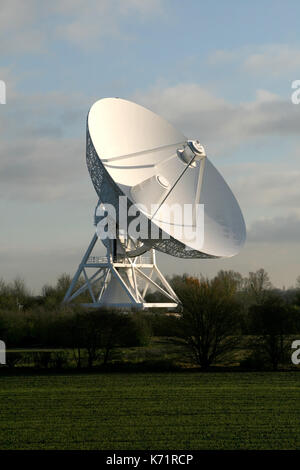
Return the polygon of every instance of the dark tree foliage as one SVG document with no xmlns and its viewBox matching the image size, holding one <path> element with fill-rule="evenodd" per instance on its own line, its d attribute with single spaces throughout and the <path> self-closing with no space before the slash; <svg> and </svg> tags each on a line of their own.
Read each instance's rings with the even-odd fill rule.
<svg viewBox="0 0 300 470">
<path fill-rule="evenodd" d="M 73 348 L 75 358 L 77 363 L 77 368 L 81 367 L 82 357 L 81 350 L 86 350 L 88 358 L 88 366 L 92 367 L 95 361 L 101 358 L 104 365 L 108 363 L 112 350 L 116 347 L 127 346 L 137 346 L 145 344 L 149 341 L 150 335 L 150 331 L 147 323 L 144 319 L 132 314 L 126 314 L 110 310 L 103 309 L 101 310 L 78 313 L 71 319 L 68 335 L 68 340 L 69 346 Z"/>
<path fill-rule="evenodd" d="M 154 313 L 149 316 L 149 320 L 151 327 L 152 332 L 154 336 L 163 337 L 174 337 L 181 336 L 182 325 L 179 318 L 180 318 L 178 313 L 169 313 L 165 314 L 166 313 Z"/>
<path fill-rule="evenodd" d="M 51 309 L 61 304 L 68 289 L 71 283 L 72 279 L 70 275 L 66 274 L 62 274 L 57 280 L 55 287 L 50 285 L 45 285 L 42 290 L 42 294 L 41 301 L 44 306 Z M 85 301 L 89 301 L 89 295 L 87 291 L 75 299 L 73 303 L 78 304 Z M 76 289 L 83 285 L 84 280 L 80 278 L 77 282 Z"/>
<path fill-rule="evenodd" d="M 0 279 L 0 309 L 7 310 L 19 310 L 23 309 L 26 304 L 32 299 L 32 294 L 26 286 L 24 280 L 18 277 L 14 281 L 10 283 L 5 283 L 4 279 Z"/>
<path fill-rule="evenodd" d="M 291 345 L 285 341 L 285 336 L 293 333 L 297 331 L 297 322 L 298 316 L 284 300 L 280 295 L 274 293 L 270 293 L 260 304 L 252 305 L 249 312 L 250 328 L 250 333 L 254 335 L 253 345 L 257 352 L 260 352 L 266 359 L 267 363 L 271 364 L 273 370 L 277 370 L 280 363 L 284 362 L 288 351 Z"/>
<path fill-rule="evenodd" d="M 173 276 L 169 281 L 181 300 L 183 307 L 182 313 L 179 308 L 175 313 L 152 309 L 146 313 L 141 312 L 131 313 L 105 309 L 88 311 L 81 306 L 89 300 L 89 292 L 84 292 L 70 305 L 63 305 L 62 301 L 71 281 L 71 277 L 65 273 L 59 277 L 53 286 L 44 286 L 40 295 L 33 295 L 22 279 L 18 278 L 11 282 L 0 281 L 0 337 L 6 344 L 8 349 L 21 348 L 33 348 L 39 350 L 54 348 L 61 351 L 52 352 L 51 360 L 59 369 L 66 361 L 69 353 L 63 349 L 72 349 L 78 369 L 86 364 L 86 357 L 90 366 L 98 362 L 106 363 L 113 358 L 113 348 L 139 346 L 147 344 L 151 335 L 169 337 L 168 342 L 186 343 L 193 354 L 194 359 L 204 370 L 213 364 L 224 362 L 236 348 L 238 336 L 243 349 L 251 337 L 256 363 L 276 369 L 284 361 L 284 357 L 291 344 L 289 335 L 300 334 L 300 276 L 295 287 L 287 289 L 275 289 L 270 282 L 267 272 L 262 268 L 244 278 L 236 271 L 220 271 L 211 281 L 203 277 L 196 279 L 186 274 Z M 153 302 L 162 300 L 161 294 L 148 291 L 148 300 Z M 44 354 L 36 355 L 36 361 L 40 362 L 46 358 L 46 350 Z M 16 362 L 12 352 L 10 363 L 12 367 Z M 77 288 L 85 281 L 79 279 Z"/>
<path fill-rule="evenodd" d="M 272 287 L 269 277 L 268 273 L 262 268 L 254 272 L 249 272 L 249 277 L 245 279 L 245 289 L 252 304 L 253 303 L 258 304 L 262 302 L 267 298 L 268 294 Z"/>
<path fill-rule="evenodd" d="M 186 277 L 180 284 L 179 280 L 176 284 L 176 290 L 183 304 L 182 331 L 187 344 L 191 349 L 196 361 L 203 369 L 207 369 L 219 359 L 223 358 L 233 351 L 236 346 L 237 342 L 235 335 L 238 329 L 240 307 L 235 295 L 236 291 L 236 284 L 224 285 L 221 280 L 217 277 L 211 281 L 204 278 L 199 279 Z"/>
</svg>

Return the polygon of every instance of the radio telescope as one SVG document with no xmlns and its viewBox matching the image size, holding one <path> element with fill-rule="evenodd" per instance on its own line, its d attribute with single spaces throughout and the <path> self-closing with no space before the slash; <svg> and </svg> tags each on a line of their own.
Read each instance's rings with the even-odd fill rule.
<svg viewBox="0 0 300 470">
<path fill-rule="evenodd" d="M 106 306 L 142 309 L 152 307 L 176 308 L 180 301 L 166 279 L 157 267 L 155 253 L 159 251 L 179 258 L 192 259 L 210 259 L 235 256 L 241 249 L 246 239 L 245 223 L 239 205 L 226 182 L 207 157 L 204 148 L 198 140 L 190 140 L 161 117 L 138 104 L 119 98 L 106 98 L 95 102 L 88 113 L 87 122 L 86 160 L 91 179 L 99 199 L 95 212 L 95 223 L 97 229 L 83 257 L 63 301 L 70 302 L 84 292 L 89 291 L 90 302 L 83 305 L 94 307 Z M 144 300 L 149 288 L 159 291 L 163 300 L 157 303 L 150 303 Z M 107 256 L 97 256 L 95 252 L 99 240 L 104 244 Z M 99 227 L 103 228 L 105 222 L 108 228 L 104 235 L 99 236 Z M 131 222 L 135 228 L 143 226 L 147 231 L 130 230 Z M 79 288 L 78 281 L 83 274 L 84 281 Z M 182 218 L 176 218 L 179 212 Z"/>
</svg>

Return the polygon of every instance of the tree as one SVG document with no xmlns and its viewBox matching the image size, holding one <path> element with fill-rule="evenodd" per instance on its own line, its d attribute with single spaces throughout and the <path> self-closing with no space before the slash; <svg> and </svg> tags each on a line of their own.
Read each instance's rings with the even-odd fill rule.
<svg viewBox="0 0 300 470">
<path fill-rule="evenodd" d="M 23 279 L 17 277 L 10 283 L 6 283 L 0 278 L 0 308 L 10 310 L 21 310 L 26 305 L 28 301 L 32 296 L 31 292 L 27 288 Z"/>
<path fill-rule="evenodd" d="M 111 353 L 114 348 L 123 346 L 127 347 L 134 346 L 139 346 L 147 344 L 150 336 L 149 326 L 145 319 L 135 314 L 126 314 L 116 311 L 101 310 L 103 311 L 98 312 L 98 323 L 100 335 L 99 340 L 100 340 L 99 344 L 103 352 L 103 364 L 106 365 L 108 363 Z"/>
<path fill-rule="evenodd" d="M 79 314 L 78 319 L 78 325 L 79 331 L 78 340 L 80 341 L 80 345 L 87 351 L 88 361 L 88 367 L 92 367 L 95 360 L 98 359 L 99 354 L 99 350 L 102 346 L 101 337 L 101 325 L 100 316 L 99 312 L 94 311 L 92 312 L 87 312 Z"/>
<path fill-rule="evenodd" d="M 231 353 L 236 346 L 236 337 L 234 336 L 237 331 L 239 322 L 239 305 L 236 299 L 234 288 L 228 292 L 219 276 L 212 280 L 203 278 L 199 279 L 188 277 L 184 278 L 181 283 L 177 282 L 177 293 L 183 304 L 183 316 L 182 321 L 183 331 L 183 335 L 194 356 L 197 363 L 204 369 L 208 369 L 211 364 Z"/>
<path fill-rule="evenodd" d="M 71 276 L 65 273 L 58 277 L 55 286 L 47 285 L 43 286 L 42 291 L 42 295 L 44 299 L 44 304 L 48 307 L 55 307 L 61 304 L 67 290 L 71 282 Z"/>
<path fill-rule="evenodd" d="M 271 364 L 273 370 L 277 370 L 280 363 L 284 362 L 286 353 L 290 348 L 290 344 L 285 344 L 285 335 L 292 333 L 295 327 L 295 323 L 293 318 L 292 309 L 284 301 L 280 295 L 272 293 L 259 304 L 253 305 L 250 308 L 249 314 L 251 333 L 256 336 L 253 342 L 256 352 L 261 354 L 265 358 L 267 363 Z"/>
<path fill-rule="evenodd" d="M 242 289 L 244 281 L 243 278 L 240 273 L 232 270 L 224 271 L 226 270 L 220 270 L 215 277 L 216 281 L 218 279 L 222 284 L 226 292 L 231 295 Z"/>
<path fill-rule="evenodd" d="M 102 358 L 105 366 L 110 358 L 112 350 L 119 346 L 138 346 L 146 343 L 150 335 L 149 327 L 145 319 L 139 318 L 133 314 L 126 314 L 111 310 L 102 309 L 94 311 L 78 313 L 70 320 L 68 333 L 69 339 L 69 344 L 73 349 L 78 369 L 81 365 L 81 350 L 85 349 L 88 359 L 88 367 L 92 367 L 96 360 Z"/>
<path fill-rule="evenodd" d="M 84 347 L 84 340 L 82 320 L 83 318 L 79 311 L 75 311 L 73 316 L 66 321 L 66 328 L 67 344 L 73 351 L 73 356 L 76 363 L 76 368 L 80 369 L 82 365 L 82 356 L 81 352 Z"/>
<path fill-rule="evenodd" d="M 69 287 L 72 281 L 71 275 L 64 273 L 58 277 L 55 286 L 48 285 L 44 285 L 42 289 L 42 294 L 43 304 L 49 309 L 58 307 L 62 302 Z M 89 295 L 88 291 L 84 292 L 75 298 L 72 302 L 72 304 L 79 304 L 84 302 L 89 299 Z M 85 283 L 84 279 L 80 277 L 77 281 L 76 285 L 76 289 L 78 289 Z"/>
<path fill-rule="evenodd" d="M 267 296 L 269 291 L 272 287 L 268 274 L 263 268 L 262 268 L 254 272 L 249 272 L 249 276 L 246 280 L 246 288 L 248 292 L 252 298 L 254 302 L 258 304 L 263 302 Z"/>
</svg>

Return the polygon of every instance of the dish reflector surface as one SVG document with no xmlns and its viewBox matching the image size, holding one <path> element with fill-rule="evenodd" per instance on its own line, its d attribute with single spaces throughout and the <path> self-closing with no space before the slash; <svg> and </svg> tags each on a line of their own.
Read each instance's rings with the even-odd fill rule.
<svg viewBox="0 0 300 470">
<path fill-rule="evenodd" d="M 175 256 L 190 258 L 230 257 L 238 253 L 245 242 L 246 233 L 244 220 L 237 201 L 224 179 L 205 155 L 196 159 L 189 165 L 188 156 L 191 152 L 187 144 L 187 138 L 164 119 L 147 109 L 132 102 L 117 98 L 106 98 L 96 102 L 89 111 L 87 123 L 87 164 L 96 190 L 101 201 L 117 204 L 118 196 L 125 195 L 132 204 L 143 204 L 145 216 L 172 238 L 168 240 L 151 240 L 151 246 L 156 249 Z M 197 204 L 204 204 L 204 241 L 192 240 L 182 237 L 177 239 L 176 222 L 166 218 L 166 205 L 189 204 L 193 207 Z M 202 229 L 196 225 L 196 219 L 191 215 L 190 219 L 182 221 L 181 226 L 190 226 L 195 230 Z M 201 152 L 201 145 L 195 142 L 194 147 Z"/>
</svg>

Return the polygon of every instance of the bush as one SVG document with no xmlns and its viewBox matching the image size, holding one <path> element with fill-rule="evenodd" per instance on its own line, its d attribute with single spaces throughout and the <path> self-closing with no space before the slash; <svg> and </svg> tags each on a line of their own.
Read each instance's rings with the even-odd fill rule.
<svg viewBox="0 0 300 470">
<path fill-rule="evenodd" d="M 59 370 L 66 366 L 68 363 L 68 356 L 66 352 L 64 351 L 56 351 L 51 354 L 51 365 L 54 369 Z"/>
<path fill-rule="evenodd" d="M 244 359 L 240 361 L 240 368 L 247 370 L 256 370 L 260 371 L 266 369 L 266 361 L 262 354 L 256 351 L 252 352 L 249 356 Z"/>
<path fill-rule="evenodd" d="M 23 354 L 22 353 L 12 352 L 7 352 L 6 355 L 6 365 L 10 368 L 14 368 L 17 364 L 21 363 L 23 358 Z"/>
<path fill-rule="evenodd" d="M 139 346 L 147 346 L 149 343 L 152 335 L 152 331 L 150 323 L 147 317 L 141 314 L 134 313 L 122 318 L 122 330 L 119 337 L 118 344 L 120 346 L 134 347 Z"/>
<path fill-rule="evenodd" d="M 33 354 L 34 366 L 37 368 L 48 368 L 51 362 L 51 356 L 52 356 L 51 352 L 47 351 L 43 351 L 41 352 L 37 352 Z"/>
<path fill-rule="evenodd" d="M 279 365 L 285 363 L 290 346 L 285 340 L 286 335 L 291 334 L 295 331 L 294 316 L 290 306 L 277 294 L 272 293 L 267 296 L 264 301 L 259 304 L 251 306 L 249 313 L 251 332 L 255 337 L 254 343 L 256 350 L 260 351 L 267 364 L 271 364 L 273 370 L 277 370 Z"/>
<path fill-rule="evenodd" d="M 195 362 L 200 365 L 203 370 L 208 369 L 211 365 L 228 358 L 236 348 L 238 342 L 236 334 L 239 329 L 240 309 L 240 305 L 237 300 L 234 286 L 230 290 L 224 287 L 224 283 L 221 279 L 217 277 L 211 280 L 203 278 L 199 279 L 190 277 L 186 277 L 181 283 L 177 282 L 176 291 L 182 301 L 183 309 L 183 315 L 180 323 L 182 326 L 182 335 L 187 345 L 193 354 Z"/>
<path fill-rule="evenodd" d="M 163 313 L 158 313 L 152 315 L 148 317 L 151 328 L 154 336 L 164 337 L 179 336 L 181 335 L 181 326 L 180 320 L 178 317 L 171 315 L 167 315 Z"/>
<path fill-rule="evenodd" d="M 137 364 L 138 367 L 148 372 L 169 372 L 178 370 L 179 368 L 174 362 L 172 359 L 162 359 L 158 360 L 147 360 Z"/>
</svg>

